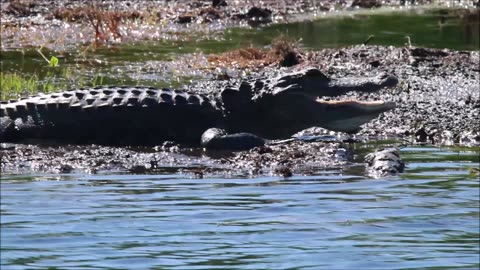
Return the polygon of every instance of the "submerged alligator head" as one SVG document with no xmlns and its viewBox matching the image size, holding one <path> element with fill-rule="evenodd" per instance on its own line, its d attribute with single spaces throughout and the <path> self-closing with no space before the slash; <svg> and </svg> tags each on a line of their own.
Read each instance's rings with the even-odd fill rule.
<svg viewBox="0 0 480 270">
<path fill-rule="evenodd" d="M 306 128 L 318 126 L 337 131 L 354 132 L 363 124 L 376 117 L 381 113 L 394 108 L 394 103 L 379 101 L 371 102 L 349 101 L 322 101 L 317 98 L 324 96 L 338 96 L 350 91 L 361 91 L 372 92 L 382 88 L 395 86 L 398 81 L 395 77 L 383 74 L 373 78 L 352 78 L 330 79 L 314 67 L 287 74 L 273 78 L 247 80 L 234 87 L 225 87 L 216 86 L 206 95 L 177 90 L 125 86 L 99 87 L 72 90 L 58 93 L 42 94 L 19 100 L 1 104 L 0 113 L 0 140 L 5 141 L 48 141 L 68 143 L 91 143 L 115 145 L 157 145 L 164 141 L 175 141 L 180 143 L 199 144 L 203 132 L 211 128 L 223 128 L 229 133 L 249 132 L 270 139 L 279 139 L 288 137 Z M 253 136 L 243 134 L 233 137 L 233 141 L 251 140 Z M 228 139 L 223 145 L 229 146 Z"/>
<path fill-rule="evenodd" d="M 394 102 L 375 101 L 365 102 L 351 100 L 333 101 L 321 101 L 322 96 L 340 96 L 350 91 L 373 92 L 388 87 L 393 87 L 399 82 L 395 76 L 384 74 L 369 78 L 354 78 L 330 79 L 319 70 L 315 68 L 310 68 L 283 75 L 273 79 L 259 80 L 249 83 L 244 81 L 238 89 L 227 89 L 222 92 L 222 98 L 223 104 L 230 130 L 241 131 L 248 131 L 269 138 L 288 137 L 299 131 L 313 126 L 317 126 L 336 131 L 351 133 L 357 132 L 362 124 L 366 123 L 382 113 L 396 107 Z"/>
</svg>

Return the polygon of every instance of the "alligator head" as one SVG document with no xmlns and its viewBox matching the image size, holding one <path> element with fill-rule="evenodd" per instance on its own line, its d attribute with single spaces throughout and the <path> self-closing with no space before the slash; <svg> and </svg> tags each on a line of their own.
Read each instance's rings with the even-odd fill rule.
<svg viewBox="0 0 480 270">
<path fill-rule="evenodd" d="M 227 89 L 221 92 L 227 118 L 233 120 L 236 126 L 246 131 L 261 135 L 267 138 L 287 137 L 306 128 L 317 126 L 336 131 L 351 133 L 357 132 L 361 125 L 377 117 L 382 113 L 395 107 L 395 103 L 391 102 L 377 101 L 365 102 L 352 100 L 332 101 L 321 101 L 320 96 L 339 96 L 351 91 L 373 92 L 386 87 L 393 87 L 398 84 L 398 79 L 392 75 L 382 74 L 375 77 L 331 79 L 315 68 L 308 68 L 303 70 L 283 75 L 274 79 L 260 80 L 250 83 L 242 83 L 239 90 Z"/>
</svg>

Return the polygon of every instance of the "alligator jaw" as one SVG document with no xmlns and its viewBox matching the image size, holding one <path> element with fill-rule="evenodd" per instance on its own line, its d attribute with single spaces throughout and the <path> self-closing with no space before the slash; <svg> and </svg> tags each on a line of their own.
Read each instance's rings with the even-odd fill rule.
<svg viewBox="0 0 480 270">
<path fill-rule="evenodd" d="M 367 101 L 345 100 L 341 100 L 325 101 L 317 98 L 316 102 L 325 105 L 333 107 L 340 107 L 345 106 L 366 112 L 366 113 L 371 112 L 377 113 L 379 111 L 383 112 L 395 108 L 395 102 L 375 101 Z"/>
<path fill-rule="evenodd" d="M 350 133 L 358 132 L 360 126 L 377 117 L 382 113 L 395 108 L 395 102 L 373 101 L 356 101 L 352 100 L 338 101 L 323 101 L 317 99 L 316 102 L 321 105 L 323 111 L 327 111 L 332 117 L 323 123 L 322 126 L 332 130 Z"/>
</svg>

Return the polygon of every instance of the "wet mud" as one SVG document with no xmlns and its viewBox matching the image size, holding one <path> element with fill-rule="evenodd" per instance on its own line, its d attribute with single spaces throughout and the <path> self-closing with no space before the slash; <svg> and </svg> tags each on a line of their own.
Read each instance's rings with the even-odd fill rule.
<svg viewBox="0 0 480 270">
<path fill-rule="evenodd" d="M 216 175 L 245 177 L 263 175 L 271 175 L 290 176 L 294 173 L 312 173 L 320 169 L 345 166 L 351 158 L 351 151 L 346 149 L 339 143 L 309 142 L 294 142 L 290 144 L 265 146 L 242 152 L 232 152 L 208 150 L 166 144 L 151 148 L 111 147 L 92 145 L 57 145 L 53 146 L 41 145 L 11 144 L 2 144 L 0 152 L 2 174 L 43 173 L 103 173 L 157 174 L 162 173 L 184 173 L 196 178 L 201 178 L 207 175 L 211 177 Z"/>
</svg>

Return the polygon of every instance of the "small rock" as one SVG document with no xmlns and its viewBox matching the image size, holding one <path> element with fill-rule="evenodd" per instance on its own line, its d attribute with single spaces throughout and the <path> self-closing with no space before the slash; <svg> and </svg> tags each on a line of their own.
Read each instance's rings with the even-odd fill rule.
<svg viewBox="0 0 480 270">
<path fill-rule="evenodd" d="M 387 148 L 385 149 L 380 149 L 373 153 L 367 154 L 364 159 L 366 163 L 368 174 L 374 177 L 378 177 L 395 174 L 403 172 L 405 165 L 400 156 L 399 150 L 396 148 Z"/>
</svg>

